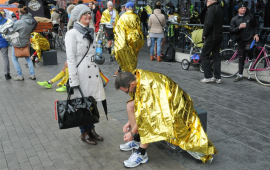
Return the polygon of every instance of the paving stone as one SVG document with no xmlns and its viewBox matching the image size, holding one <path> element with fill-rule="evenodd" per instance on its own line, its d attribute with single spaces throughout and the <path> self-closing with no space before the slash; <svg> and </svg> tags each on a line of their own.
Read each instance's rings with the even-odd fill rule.
<svg viewBox="0 0 270 170">
<path fill-rule="evenodd" d="M 31 162 L 24 162 L 26 163 L 21 163 L 20 166 L 21 170 L 28 170 L 32 169 L 32 167 L 30 163 Z"/>
</svg>

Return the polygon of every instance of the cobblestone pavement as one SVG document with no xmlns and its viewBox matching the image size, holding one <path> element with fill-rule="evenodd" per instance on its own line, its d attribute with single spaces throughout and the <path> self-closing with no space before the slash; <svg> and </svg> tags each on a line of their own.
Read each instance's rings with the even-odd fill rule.
<svg viewBox="0 0 270 170">
<path fill-rule="evenodd" d="M 96 125 L 96 131 L 106 139 L 95 146 L 88 145 L 80 141 L 80 134 L 79 127 L 60 131 L 54 117 L 54 101 L 66 99 L 66 93 L 59 93 L 55 91 L 56 83 L 49 89 L 41 88 L 35 81 L 28 79 L 29 71 L 24 67 L 25 59 L 19 59 L 25 76 L 25 81 L 17 82 L 12 80 L 6 81 L 3 74 L 3 61 L 1 56 L 0 59 L 0 169 L 22 169 L 29 170 L 34 169 L 38 170 L 69 169 L 74 170 L 95 169 L 114 170 L 125 169 L 122 162 L 129 157 L 132 152 L 121 152 L 118 145 L 123 143 L 123 137 L 122 126 L 127 120 L 125 108 L 128 95 L 114 89 L 114 79 L 112 75 L 118 63 L 107 61 L 101 67 L 102 71 L 110 77 L 110 82 L 105 88 L 109 112 L 109 122 L 105 117 L 101 105 L 99 104 L 100 111 L 102 115 L 100 123 Z M 203 74 L 199 72 L 197 68 L 192 67 L 187 71 L 181 69 L 180 63 L 170 63 L 150 61 L 149 48 L 145 46 L 139 53 L 138 61 L 138 68 L 146 69 L 163 73 L 167 75 L 180 85 L 194 100 L 194 105 L 208 111 L 208 121 L 207 132 L 210 139 L 217 148 L 218 154 L 214 156 L 214 161 L 210 164 L 204 164 L 193 158 L 185 152 L 174 151 L 159 143 L 151 144 L 147 150 L 149 157 L 149 162 L 133 169 L 163 169 L 217 170 L 239 170 L 246 169 L 263 170 L 270 169 L 270 116 L 269 112 L 270 96 L 270 87 L 264 87 L 253 81 L 244 80 L 235 84 L 232 79 L 223 79 L 223 84 L 201 84 L 199 80 L 203 78 Z M 58 65 L 52 66 L 43 66 L 41 62 L 35 69 L 38 82 L 52 79 L 62 68 L 66 59 L 65 53 L 58 50 Z M 12 62 L 10 59 L 12 77 L 16 73 Z"/>
</svg>

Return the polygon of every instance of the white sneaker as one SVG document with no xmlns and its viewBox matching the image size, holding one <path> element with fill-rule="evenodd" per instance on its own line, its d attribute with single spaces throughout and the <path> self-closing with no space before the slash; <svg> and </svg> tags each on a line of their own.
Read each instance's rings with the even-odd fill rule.
<svg viewBox="0 0 270 170">
<path fill-rule="evenodd" d="M 148 162 L 148 157 L 146 152 L 145 151 L 145 155 L 142 155 L 136 151 L 129 157 L 129 159 L 124 161 L 124 166 L 130 168 L 136 167 L 140 165 L 141 163 L 145 163 Z"/>
<path fill-rule="evenodd" d="M 128 142 L 124 144 L 121 144 L 120 146 L 120 150 L 125 151 L 129 151 L 135 148 L 136 149 L 138 149 L 140 145 L 140 142 L 138 142 L 134 140 Z"/>
<path fill-rule="evenodd" d="M 222 80 L 220 79 L 216 79 L 216 83 L 219 84 L 223 83 L 222 82 Z"/>
<path fill-rule="evenodd" d="M 212 77 L 213 78 L 205 78 L 201 80 L 201 83 L 212 83 L 216 82 L 216 78 Z"/>
</svg>

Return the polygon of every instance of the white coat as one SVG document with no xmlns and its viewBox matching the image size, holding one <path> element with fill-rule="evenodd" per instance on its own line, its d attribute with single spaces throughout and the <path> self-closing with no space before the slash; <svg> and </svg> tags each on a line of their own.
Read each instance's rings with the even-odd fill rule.
<svg viewBox="0 0 270 170">
<path fill-rule="evenodd" d="M 65 42 L 67 59 L 69 74 L 69 79 L 70 87 L 80 86 L 85 97 L 92 96 L 94 97 L 96 101 L 100 101 L 105 100 L 105 94 L 101 77 L 100 78 L 99 68 L 97 64 L 93 61 L 95 52 L 95 43 L 93 42 L 90 46 L 90 48 L 86 56 L 82 61 L 80 65 L 76 68 L 77 65 L 81 60 L 87 51 L 87 47 L 89 46 L 89 40 L 83 38 L 83 34 L 73 28 L 66 33 Z M 74 97 L 81 97 L 80 92 L 76 89 L 74 89 Z"/>
</svg>

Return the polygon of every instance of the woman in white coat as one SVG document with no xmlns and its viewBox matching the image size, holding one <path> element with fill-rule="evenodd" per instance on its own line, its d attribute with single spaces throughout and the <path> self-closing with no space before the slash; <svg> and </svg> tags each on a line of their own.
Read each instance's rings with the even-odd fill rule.
<svg viewBox="0 0 270 170">
<path fill-rule="evenodd" d="M 88 27 L 91 20 L 91 14 L 89 8 L 85 5 L 81 4 L 76 6 L 71 13 L 71 18 L 74 23 L 73 29 L 69 30 L 66 35 L 65 40 L 66 49 L 67 61 L 69 68 L 69 82 L 71 88 L 80 86 L 85 97 L 89 96 L 93 96 L 96 101 L 105 101 L 105 94 L 102 81 L 99 73 L 99 69 L 98 65 L 94 62 L 95 46 L 93 39 L 94 30 Z M 97 144 L 97 140 L 101 141 L 104 139 L 95 132 L 94 124 L 89 125 L 83 126 L 80 127 L 81 133 L 81 140 L 89 144 L 95 145 Z M 81 97 L 80 92 L 75 88 L 74 91 L 74 97 Z M 79 66 L 77 68 L 76 65 L 82 60 Z M 86 53 L 87 54 L 83 60 L 82 59 Z M 89 47 L 89 51 L 87 52 L 88 49 Z"/>
</svg>

